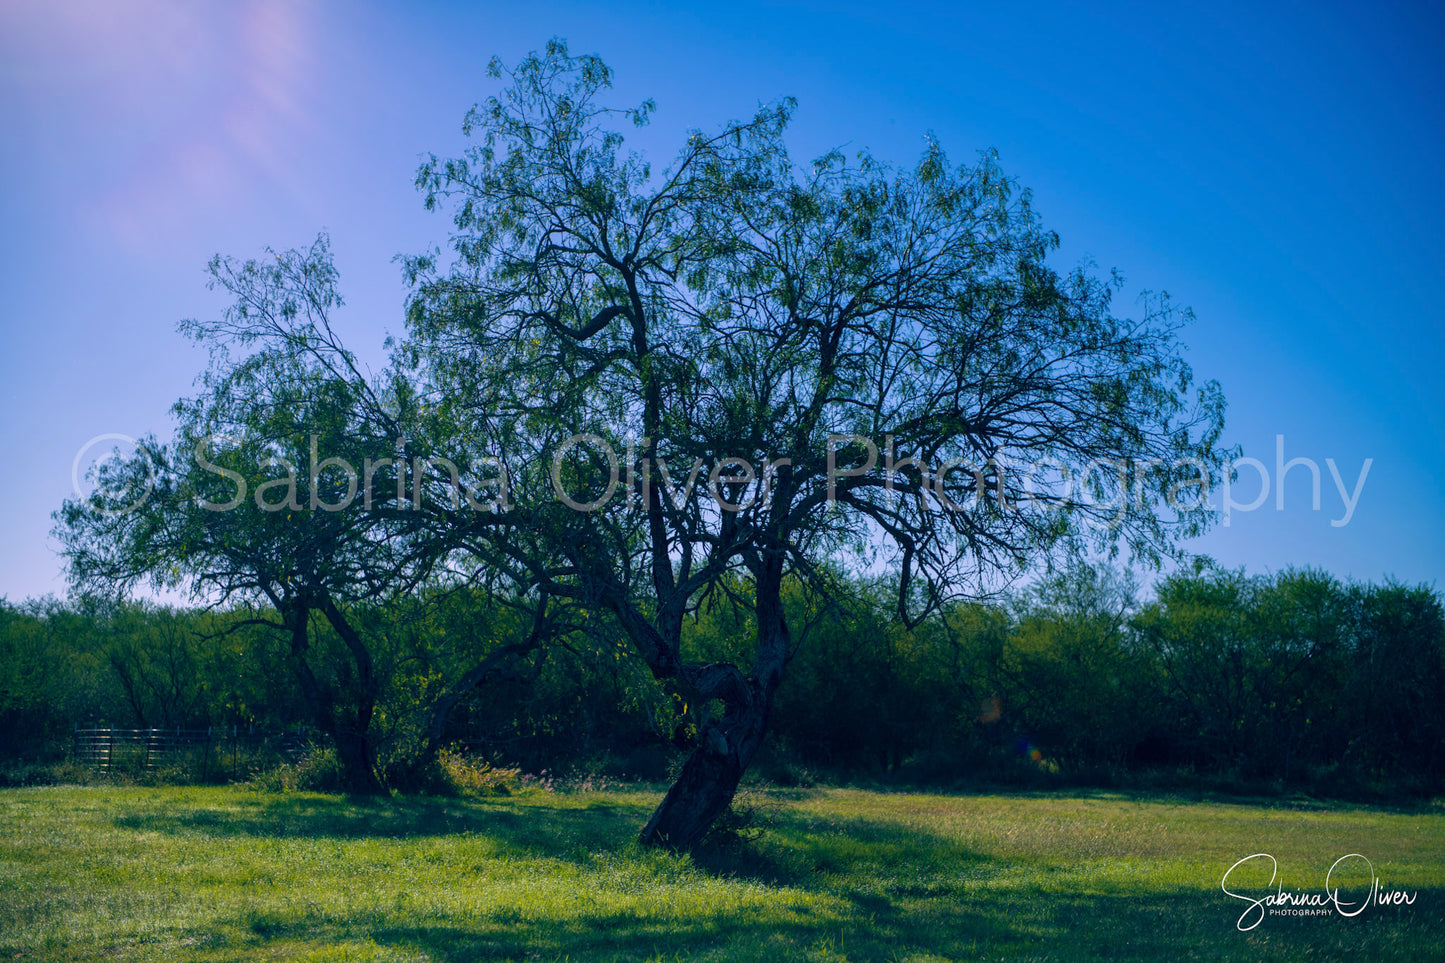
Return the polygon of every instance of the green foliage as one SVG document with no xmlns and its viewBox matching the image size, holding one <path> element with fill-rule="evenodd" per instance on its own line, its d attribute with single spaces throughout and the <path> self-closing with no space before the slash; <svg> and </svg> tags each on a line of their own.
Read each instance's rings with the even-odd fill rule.
<svg viewBox="0 0 1445 963">
<path fill-rule="evenodd" d="M 84 623 L 70 620 L 64 608 L 50 599 L 17 607 L 0 599 L 0 757 L 43 753 L 47 737 L 52 739 L 66 726 L 65 712 L 83 711 L 79 682 L 95 664 L 92 649 L 94 638 L 83 637 Z"/>
<path fill-rule="evenodd" d="M 312 747 L 295 763 L 283 763 L 256 774 L 246 783 L 247 787 L 257 791 L 281 793 L 308 792 L 325 792 L 334 793 L 344 791 L 348 787 L 340 761 L 334 748 Z"/>
<path fill-rule="evenodd" d="M 1177 759 L 1201 767 L 1289 781 L 1309 771 L 1344 765 L 1375 775 L 1387 770 L 1420 786 L 1438 781 L 1445 770 L 1438 754 L 1425 749 L 1445 736 L 1440 708 L 1445 692 L 1445 626 L 1440 595 L 1424 586 L 1342 584 L 1319 571 L 1287 571 L 1271 579 L 1210 570 L 1171 578 L 1159 587 L 1157 601 L 1145 607 L 1136 622 L 1139 639 L 1156 657 L 1169 690 L 1168 705 L 1178 713 L 1172 736 Z"/>
<path fill-rule="evenodd" d="M 1152 664 L 1140 656 L 1128 630 L 1128 620 L 1136 604 L 1133 581 L 1108 569 L 1077 565 L 1042 581 L 1016 606 L 1015 623 L 992 668 L 996 687 L 1020 733 L 1040 749 L 1042 761 L 1077 771 L 1091 769 L 1120 772 L 1144 737 L 1159 710 L 1161 690 Z"/>
<path fill-rule="evenodd" d="M 0 788 L 67 785 L 78 786 L 115 782 L 112 778 L 101 775 L 92 767 L 86 766 L 69 759 L 60 759 L 51 761 L 0 760 Z"/>
<path fill-rule="evenodd" d="M 1076 566 L 1006 603 L 957 605 L 909 630 L 888 609 L 889 586 L 851 581 L 841 602 L 824 602 L 793 584 L 785 590 L 789 619 L 803 626 L 770 720 L 773 734 L 758 759 L 759 776 L 772 784 L 803 787 L 851 779 L 939 785 L 975 784 L 1211 785 L 1263 792 L 1289 787 L 1349 798 L 1439 792 L 1445 781 L 1437 746 L 1445 742 L 1445 634 L 1440 594 L 1418 586 L 1349 584 L 1308 569 L 1259 578 L 1210 568 L 1167 578 L 1141 603 L 1127 577 Z M 2 779 L 20 785 L 92 778 L 66 765 L 71 727 L 78 723 L 288 730 L 309 722 L 309 709 L 286 665 L 285 640 L 253 621 L 255 610 L 189 611 L 152 606 L 66 605 L 51 601 L 0 608 L 0 677 L 5 695 Z M 438 738 L 495 770 L 547 771 L 556 786 L 621 779 L 662 780 L 720 710 L 717 703 L 690 704 L 612 634 L 578 628 L 536 660 L 459 698 Z M 453 591 L 384 611 L 355 606 L 350 616 L 370 637 L 379 686 L 373 726 L 379 769 L 391 789 L 456 792 L 427 753 L 429 708 L 450 679 L 525 632 L 526 618 L 483 592 Z M 685 654 L 701 663 L 735 659 L 752 634 L 754 616 L 741 583 L 701 607 L 684 625 Z M 136 758 L 126 779 L 224 777 L 274 765 L 276 760 L 225 749 L 206 763 L 183 759 L 171 775 L 147 773 Z M 318 624 L 311 638 L 318 671 L 329 685 L 343 686 L 352 664 L 336 636 Z"/>
<path fill-rule="evenodd" d="M 713 132 L 691 131 L 665 168 L 626 148 L 622 127 L 646 124 L 653 105 L 609 107 L 610 69 L 555 40 L 510 68 L 491 62 L 499 92 L 467 114 L 463 155 L 425 161 L 416 177 L 427 206 L 451 214 L 450 250 L 407 259 L 407 334 L 382 373 L 365 371 L 331 324 L 342 302 L 328 241 L 249 260 L 212 259 L 211 282 L 232 298 L 220 318 L 181 325 L 212 354 L 195 396 L 177 402 L 175 436 L 98 464 L 99 495 L 65 502 L 55 520 L 78 603 L 0 606 L 0 754 L 43 754 L 72 722 L 104 717 L 137 725 L 309 724 L 326 735 L 342 784 L 356 791 L 487 784 L 487 772 L 436 752 L 452 743 L 499 766 L 655 777 L 687 750 L 679 792 L 644 835 L 684 849 L 725 805 L 765 740 L 783 779 L 811 782 L 808 770 L 944 781 L 979 771 L 1006 778 L 1111 780 L 1152 765 L 1283 784 L 1329 773 L 1432 787 L 1445 778 L 1441 599 L 1431 588 L 1344 585 L 1308 570 L 1264 578 L 1204 569 L 1168 577 L 1141 608 L 1132 582 L 1071 561 L 1087 550 L 1159 564 L 1210 523 L 1205 504 L 1170 497 L 1221 468 L 1224 401 L 1217 384 L 1196 385 L 1177 336 L 1189 313 L 1146 295 L 1135 318 L 1116 314 L 1120 277 L 1055 265 L 1059 242 L 991 152 L 958 164 L 933 139 L 911 165 L 835 151 L 799 164 L 784 138 L 795 104 L 786 98 Z M 960 602 L 1033 567 L 1051 574 L 1021 599 Z M 187 593 L 203 612 L 120 602 L 141 586 Z M 673 479 L 744 464 L 776 472 L 728 472 L 678 500 Z M 557 485 L 586 501 L 620 482 L 606 512 L 563 507 Z M 321 758 L 273 779 L 330 785 Z M 887 471 L 834 471 L 836 454 L 851 466 L 882 454 Z M 486 504 L 481 464 L 507 472 Z M 1015 466 L 1056 464 L 1057 476 L 1025 477 Z M 582 431 L 593 440 L 556 459 L 560 443 Z"/>
<path fill-rule="evenodd" d="M 443 749 L 438 755 L 437 764 L 448 785 L 457 793 L 481 797 L 500 795 L 510 795 L 518 786 L 521 770 L 516 768 L 497 768 L 484 760 Z"/>
<path fill-rule="evenodd" d="M 449 264 L 436 252 L 405 262 L 412 289 L 403 357 L 417 368 L 426 398 L 478 415 L 461 436 L 480 450 L 503 451 L 515 470 L 508 509 L 462 526 L 471 563 L 534 591 L 570 621 L 608 620 L 680 702 L 674 737 L 693 751 L 644 839 L 683 849 L 699 839 L 761 747 L 798 640 L 812 632 L 809 614 L 786 590 L 839 602 L 835 569 L 862 572 L 861 546 L 874 545 L 894 570 L 892 618 L 842 616 L 884 651 L 863 656 L 842 640 L 824 640 L 884 694 L 875 698 L 822 664 L 815 667 L 845 744 L 883 741 L 881 765 L 896 770 L 918 740 L 914 733 L 955 728 L 950 702 L 919 711 L 924 679 L 894 674 L 898 660 L 931 666 L 946 647 L 911 631 L 944 604 L 1043 560 L 1060 560 L 1087 545 L 1157 563 L 1209 523 L 1202 504 L 1163 504 L 1173 486 L 1220 467 L 1223 400 L 1215 383 L 1196 388 L 1176 335 L 1186 316 L 1161 297 L 1145 298 L 1139 318 L 1119 318 L 1112 303 L 1121 283 L 1083 268 L 1063 274 L 1050 263 L 1060 243 L 990 152 L 958 164 L 932 140 L 915 163 L 893 167 L 864 152 L 796 161 L 784 136 L 795 104 L 785 99 L 711 132 L 691 131 L 665 168 L 626 148 L 622 122 L 645 123 L 651 106 L 609 107 L 610 70 L 556 40 L 511 67 L 492 62 L 500 90 L 466 117 L 467 150 L 453 159 L 428 158 L 416 175 L 427 205 L 452 215 Z M 684 623 L 721 596 L 752 613 L 733 618 L 748 630 L 707 641 Z M 1080 492 L 1072 492 L 1009 467 L 1046 461 L 1080 471 Z M 674 498 L 688 469 L 711 483 Z M 724 654 L 694 661 L 691 636 Z M 840 432 L 844 464 L 870 468 L 837 473 Z"/>
</svg>

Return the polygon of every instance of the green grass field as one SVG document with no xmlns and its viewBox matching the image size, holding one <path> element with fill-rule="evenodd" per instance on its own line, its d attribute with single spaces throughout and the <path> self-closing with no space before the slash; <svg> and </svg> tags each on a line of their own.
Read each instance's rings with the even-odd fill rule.
<svg viewBox="0 0 1445 963">
<path fill-rule="evenodd" d="M 975 959 L 1424 960 L 1445 958 L 1445 811 L 1266 806 L 1093 794 L 962 797 L 827 790 L 752 795 L 766 834 L 691 858 L 640 850 L 630 841 L 658 796 L 653 792 L 538 793 L 490 800 L 412 799 L 364 801 L 314 794 L 267 794 L 240 788 L 62 788 L 0 791 L 0 957 L 33 960 L 173 960 L 456 961 L 515 959 L 902 960 Z M 1321 893 L 1331 862 L 1349 852 L 1368 855 L 1384 889 L 1415 893 L 1413 906 L 1371 906 L 1356 917 L 1267 918 L 1249 933 L 1235 927 L 1247 904 L 1220 891 L 1221 876 L 1236 860 L 1261 851 L 1276 856 L 1285 890 Z M 1265 895 L 1269 873 L 1250 863 L 1230 880 L 1254 898 Z"/>
</svg>

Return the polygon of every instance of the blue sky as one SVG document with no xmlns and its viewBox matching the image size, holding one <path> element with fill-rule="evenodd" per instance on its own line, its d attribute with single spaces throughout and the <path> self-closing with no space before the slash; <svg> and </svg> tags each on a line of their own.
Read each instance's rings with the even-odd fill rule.
<svg viewBox="0 0 1445 963">
<path fill-rule="evenodd" d="M 1321 466 L 1321 510 L 1311 511 L 1308 471 L 1288 475 L 1282 512 L 1273 487 L 1259 510 L 1238 513 L 1193 547 L 1256 572 L 1309 563 L 1348 577 L 1445 583 L 1445 432 L 1442 163 L 1444 19 L 1433 5 L 1071 5 L 712 5 L 680 10 L 651 4 L 398 4 L 19 1 L 0 8 L 0 326 L 0 438 L 8 467 L 0 476 L 0 594 L 13 600 L 65 589 L 48 516 L 69 493 L 76 452 L 97 434 L 170 434 L 169 404 L 189 391 L 205 355 L 174 332 L 179 318 L 215 315 L 225 304 L 203 284 L 208 257 L 304 245 L 329 230 L 348 302 L 338 325 L 351 344 L 378 366 L 386 333 L 400 333 L 403 287 L 392 256 L 446 242 L 446 218 L 425 213 L 411 182 L 422 155 L 458 151 L 463 112 L 495 90 L 484 69 L 493 53 L 510 62 L 556 35 L 614 66 L 618 103 L 657 99 L 655 122 L 637 141 L 662 161 L 688 127 L 709 127 L 787 94 L 800 100 L 792 140 L 800 157 L 838 146 L 909 164 L 932 131 L 956 160 L 992 146 L 1063 240 L 1060 267 L 1088 257 L 1127 276 L 1126 310 L 1139 290 L 1166 290 L 1198 315 L 1185 337 L 1197 375 L 1221 380 L 1230 405 L 1227 437 L 1275 472 L 1278 435 L 1286 458 L 1311 457 Z M 1366 458 L 1372 461 L 1350 523 L 1326 458 L 1352 491 Z M 1251 503 L 1259 487 L 1246 469 L 1235 498 Z"/>
</svg>

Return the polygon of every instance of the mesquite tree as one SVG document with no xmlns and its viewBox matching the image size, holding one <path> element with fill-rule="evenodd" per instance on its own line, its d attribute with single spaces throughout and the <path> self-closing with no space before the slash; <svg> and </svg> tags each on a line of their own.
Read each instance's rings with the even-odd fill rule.
<svg viewBox="0 0 1445 963">
<path fill-rule="evenodd" d="M 452 470 L 460 436 L 416 404 L 405 376 L 396 369 L 371 377 L 338 338 L 330 318 L 341 302 L 325 236 L 309 248 L 241 262 L 218 257 L 210 265 L 213 283 L 235 299 L 221 319 L 183 322 L 182 329 L 213 351 L 198 394 L 175 405 L 178 431 L 169 444 L 146 438 L 131 456 L 101 461 L 97 494 L 68 501 L 55 518 L 71 581 L 79 591 L 123 595 L 139 585 L 185 593 L 201 604 L 255 606 L 260 621 L 288 639 L 288 665 L 316 725 L 334 742 L 348 790 L 378 792 L 375 721 L 389 668 L 379 658 L 392 622 L 410 619 L 423 588 L 434 591 L 457 585 L 443 540 L 412 537 L 464 501 L 484 511 L 490 503 L 477 479 Z M 554 623 L 545 607 L 519 600 L 534 621 L 530 632 L 512 643 L 472 650 L 487 630 L 451 638 L 447 672 L 423 706 L 413 766 L 425 765 L 442 740 L 448 712 L 474 688 L 510 669 L 513 658 L 537 651 Z M 437 455 L 439 433 L 453 459 Z"/>
<path fill-rule="evenodd" d="M 382 682 L 365 632 L 349 608 L 356 603 L 378 601 L 406 588 L 408 568 L 400 543 L 346 503 L 359 484 L 330 460 L 360 465 L 393 449 L 400 431 L 386 384 L 366 378 L 336 336 L 328 319 L 340 302 L 325 238 L 306 251 L 290 251 L 240 263 L 218 257 L 210 264 L 212 283 L 235 297 L 222 319 L 184 322 L 181 329 L 212 349 L 212 361 L 196 394 L 173 407 L 179 430 L 169 444 L 146 438 L 129 458 L 103 461 L 96 496 L 68 501 L 56 518 L 72 584 L 81 591 L 124 594 L 139 585 L 188 592 L 201 603 L 255 605 L 272 614 L 257 617 L 289 639 L 289 665 L 317 726 L 334 740 L 348 790 L 378 792 L 370 730 Z M 318 635 L 322 624 L 341 642 L 333 653 Z M 392 486 L 380 486 L 389 506 Z"/>
<path fill-rule="evenodd" d="M 417 176 L 428 205 L 452 212 L 454 258 L 411 258 L 410 355 L 427 369 L 437 399 L 465 411 L 476 436 L 506 464 L 511 500 L 506 511 L 456 521 L 451 538 L 481 563 L 535 590 L 603 615 L 694 711 L 698 731 L 681 774 L 643 831 L 644 842 L 688 849 L 728 804 L 764 736 L 773 699 L 798 636 L 781 603 L 788 581 L 828 592 L 827 571 L 842 558 L 881 559 L 896 568 L 898 616 L 911 623 L 990 578 L 1063 557 L 1090 543 L 1155 561 L 1207 522 L 1203 493 L 1219 464 L 1223 401 L 1212 383 L 1196 389 L 1174 336 L 1180 319 L 1161 298 L 1144 302 L 1136 319 L 1116 318 L 1110 304 L 1118 280 L 1057 272 L 1047 261 L 1058 242 L 991 157 L 955 166 L 933 142 L 907 170 L 834 152 L 804 167 L 791 161 L 782 138 L 793 104 L 786 100 L 712 133 L 693 132 L 665 170 L 626 150 L 614 122 L 645 124 L 653 104 L 617 111 L 599 101 L 611 83 L 608 67 L 555 41 L 511 69 L 492 63 L 504 91 L 468 114 L 465 130 L 478 140 L 461 158 L 428 161 Z M 690 659 L 682 644 L 682 622 L 709 593 L 726 593 L 751 610 L 752 664 L 719 664 Z"/>
</svg>

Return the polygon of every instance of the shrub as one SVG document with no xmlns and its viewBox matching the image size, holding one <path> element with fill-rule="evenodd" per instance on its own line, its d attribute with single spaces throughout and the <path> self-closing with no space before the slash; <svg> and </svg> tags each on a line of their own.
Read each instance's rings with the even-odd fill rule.
<svg viewBox="0 0 1445 963">
<path fill-rule="evenodd" d="M 312 747 L 296 763 L 283 763 L 255 775 L 246 785 L 259 791 L 280 792 L 312 791 L 333 793 L 345 790 L 341 762 L 333 748 Z"/>
<path fill-rule="evenodd" d="M 521 775 L 520 769 L 510 768 L 496 768 L 488 761 L 475 757 L 469 757 L 454 751 L 443 749 L 438 754 L 437 763 L 442 776 L 456 794 L 483 796 L 509 795 L 517 788 Z"/>
<path fill-rule="evenodd" d="M 0 788 L 60 785 L 88 785 L 109 782 L 107 777 L 98 773 L 94 768 L 77 763 L 71 760 L 61 760 L 48 762 L 31 762 L 17 761 L 0 767 Z"/>
</svg>

